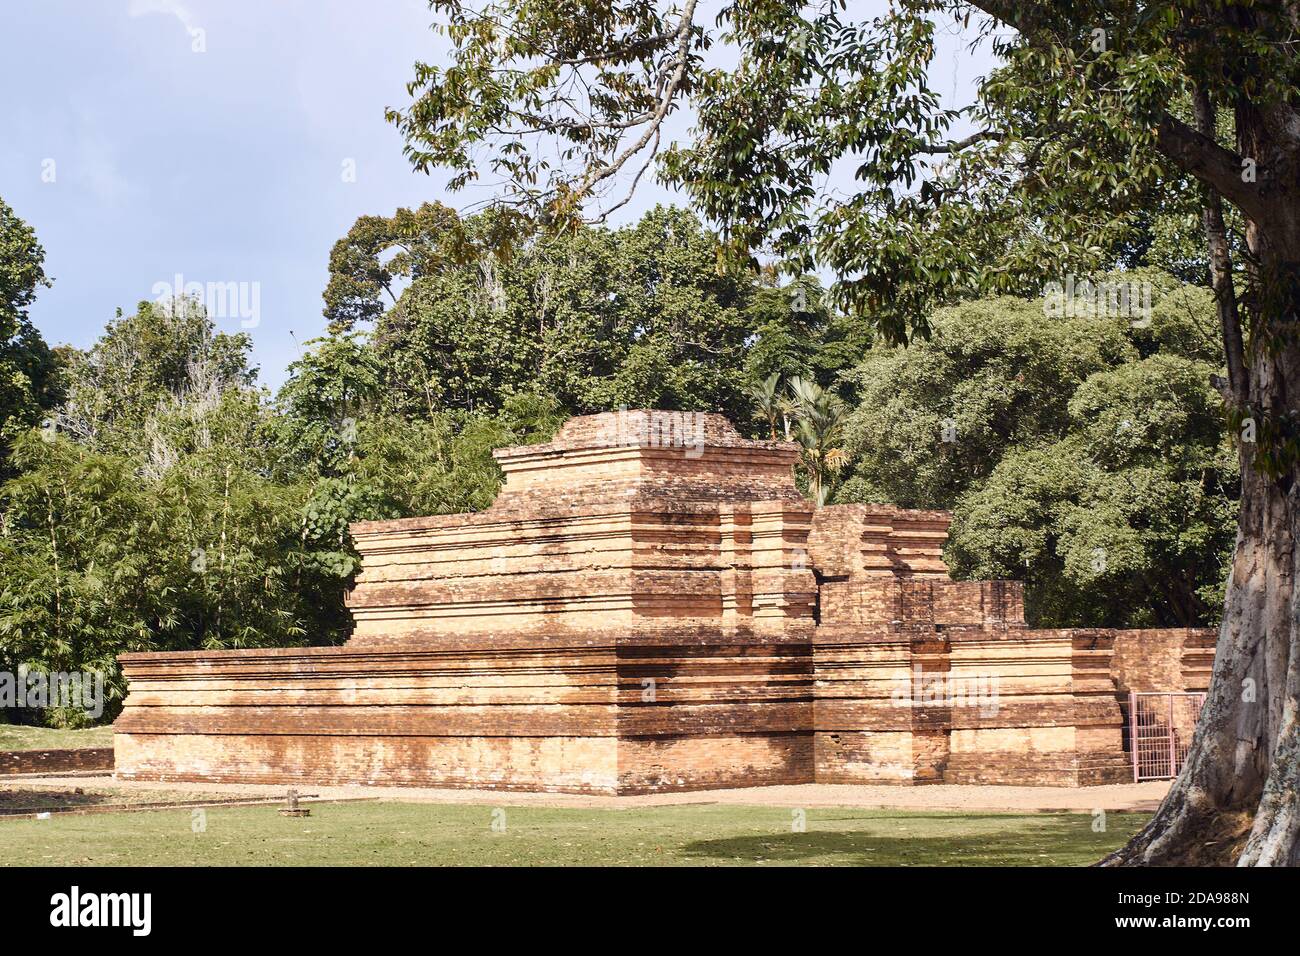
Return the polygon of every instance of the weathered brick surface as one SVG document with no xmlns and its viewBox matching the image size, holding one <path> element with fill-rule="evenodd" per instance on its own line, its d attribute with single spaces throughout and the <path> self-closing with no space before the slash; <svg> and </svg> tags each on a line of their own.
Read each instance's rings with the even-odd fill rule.
<svg viewBox="0 0 1300 956">
<path fill-rule="evenodd" d="M 358 626 L 345 648 L 199 654 L 123 655 L 131 693 L 118 727 L 120 775 L 142 779 L 301 780 L 610 792 L 812 781 L 812 649 L 816 584 L 805 550 L 813 511 L 793 485 L 794 445 L 742 440 L 721 417 L 634 412 L 572 419 L 552 443 L 497 451 L 507 482 L 493 507 L 480 514 L 360 523 L 352 528 L 364 564 L 349 602 Z"/>
<path fill-rule="evenodd" d="M 59 773 L 101 770 L 111 770 L 114 766 L 114 747 L 104 748 L 90 748 L 0 752 L 0 775 L 43 773 Z"/>
<path fill-rule="evenodd" d="M 814 638 L 815 779 L 826 782 L 1087 785 L 1125 780 L 1130 772 L 1124 752 L 1124 701 L 1129 689 L 1191 690 L 1208 677 L 1207 663 L 1212 660 L 1212 636 L 1196 630 L 1119 631 L 1099 629 L 1031 630 L 1024 626 L 1022 589 L 1017 582 L 954 582 L 948 579 L 941 555 L 947 515 L 856 504 L 818 509 L 808 545 L 820 579 L 819 626 Z"/>
<path fill-rule="evenodd" d="M 1085 784 L 1120 779 L 1126 772 L 1119 701 L 1131 684 L 1185 684 L 1207 679 L 1214 641 L 1200 632 L 1038 631 L 1024 627 L 1022 587 L 1017 582 L 953 582 L 941 558 L 949 515 L 856 504 L 812 509 L 793 484 L 794 445 L 742 440 L 721 417 L 632 411 L 571 419 L 552 443 L 497 451 L 507 483 L 485 513 L 359 523 L 352 528 L 364 565 L 348 602 L 358 626 L 345 647 L 242 652 L 122 655 L 131 693 L 117 727 L 117 772 L 124 778 L 163 780 L 350 782 L 613 793 L 818 781 Z"/>
</svg>

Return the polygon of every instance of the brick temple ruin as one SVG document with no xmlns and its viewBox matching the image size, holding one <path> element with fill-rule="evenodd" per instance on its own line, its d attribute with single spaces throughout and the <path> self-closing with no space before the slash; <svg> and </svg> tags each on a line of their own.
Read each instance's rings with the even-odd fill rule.
<svg viewBox="0 0 1300 956">
<path fill-rule="evenodd" d="M 123 654 L 130 695 L 115 728 L 116 770 L 121 779 L 440 786 L 619 794 L 805 782 L 1089 785 L 1132 779 L 1123 730 L 1129 691 L 1200 691 L 1209 681 L 1215 635 L 1205 630 L 1028 629 L 1020 582 L 952 581 L 942 558 L 950 515 L 870 505 L 812 506 L 794 486 L 795 444 L 744 440 L 721 415 L 622 411 L 570 419 L 551 443 L 498 450 L 506 484 L 485 512 L 358 523 L 351 530 L 364 562 L 349 600 L 356 632 L 344 646 L 238 651 Z"/>
</svg>

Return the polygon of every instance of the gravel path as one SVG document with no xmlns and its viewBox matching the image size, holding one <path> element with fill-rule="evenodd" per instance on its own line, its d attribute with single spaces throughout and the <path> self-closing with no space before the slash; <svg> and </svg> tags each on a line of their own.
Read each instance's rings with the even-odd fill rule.
<svg viewBox="0 0 1300 956">
<path fill-rule="evenodd" d="M 1076 811 L 1153 811 L 1169 787 L 1165 780 L 1139 783 L 1080 788 L 938 785 L 891 786 L 809 784 L 627 796 L 583 795 L 430 788 L 296 785 L 299 792 L 325 799 L 375 798 L 403 802 L 604 808 L 619 808 L 689 804 L 742 804 L 799 807 L 832 807 L 999 812 Z M 40 778 L 41 788 L 104 786 L 130 791 L 191 792 L 204 795 L 272 796 L 284 794 L 288 785 L 273 785 L 119 781 L 107 776 L 91 778 Z"/>
</svg>

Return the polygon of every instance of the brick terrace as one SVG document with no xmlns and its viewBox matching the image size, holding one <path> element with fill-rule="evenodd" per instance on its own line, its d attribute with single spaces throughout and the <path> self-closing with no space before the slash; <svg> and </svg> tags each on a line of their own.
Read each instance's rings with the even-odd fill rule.
<svg viewBox="0 0 1300 956">
<path fill-rule="evenodd" d="M 862 504 L 813 508 L 794 487 L 795 444 L 743 440 L 722 416 L 623 411 L 571 419 L 552 443 L 496 451 L 507 481 L 495 504 L 483 513 L 357 523 L 351 529 L 364 563 L 349 601 L 357 627 L 345 647 L 121 655 L 131 690 L 115 729 L 117 775 L 124 780 L 395 785 L 605 794 L 648 793 L 765 785 L 963 783 L 1076 786 L 1128 780 L 1121 705 L 1130 690 L 1200 690 L 1208 684 L 1215 635 L 1202 630 L 1027 629 L 1019 582 L 954 582 L 941 559 L 949 515 Z"/>
</svg>

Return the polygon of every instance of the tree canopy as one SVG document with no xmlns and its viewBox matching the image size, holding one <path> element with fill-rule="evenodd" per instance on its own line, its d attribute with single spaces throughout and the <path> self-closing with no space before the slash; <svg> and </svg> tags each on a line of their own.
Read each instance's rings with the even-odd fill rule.
<svg viewBox="0 0 1300 956">
<path fill-rule="evenodd" d="M 8 461 L 13 442 L 26 430 L 40 423 L 59 395 L 56 358 L 30 320 L 27 311 L 40 288 L 51 284 L 44 271 L 44 251 L 31 228 L 14 213 L 13 209 L 0 198 L 0 482 L 13 474 Z"/>
<path fill-rule="evenodd" d="M 834 500 L 878 502 L 955 511 L 946 557 L 958 578 L 1026 580 L 1028 619 L 1038 625 L 1186 626 L 1216 621 L 1233 537 L 1238 489 L 1234 452 L 1209 378 L 1217 367 L 1212 294 L 1145 272 L 1157 289 L 1148 319 L 1098 315 L 1052 316 L 1044 299 L 994 298 L 939 310 L 931 320 L 932 337 L 905 348 L 880 344 L 845 375 L 860 397 L 846 423 L 848 470 Z"/>
<path fill-rule="evenodd" d="M 796 287 L 780 289 L 766 286 L 750 272 L 719 263 L 717 237 L 686 210 L 658 207 L 635 223 L 618 229 L 582 227 L 563 233 L 519 238 L 504 248 L 488 241 L 499 217 L 494 212 L 461 219 L 444 209 L 400 212 L 390 219 L 362 217 L 350 235 L 379 221 L 417 224 L 404 240 L 412 249 L 433 249 L 459 242 L 457 257 L 418 253 L 408 260 L 422 265 L 383 266 L 381 243 L 371 245 L 365 265 L 350 251 L 344 273 L 332 269 L 325 307 L 337 330 L 366 328 L 378 386 L 389 405 L 415 415 L 446 410 L 500 410 L 512 395 L 546 394 L 577 414 L 627 407 L 722 411 L 744 424 L 751 414 L 744 384 L 779 370 L 785 375 L 808 374 L 829 385 L 851 350 L 870 340 L 869 334 L 827 305 L 817 280 L 803 276 Z M 410 282 L 386 301 L 379 281 L 351 299 L 343 322 L 335 294 L 354 273 L 396 275 L 398 271 Z"/>
</svg>

